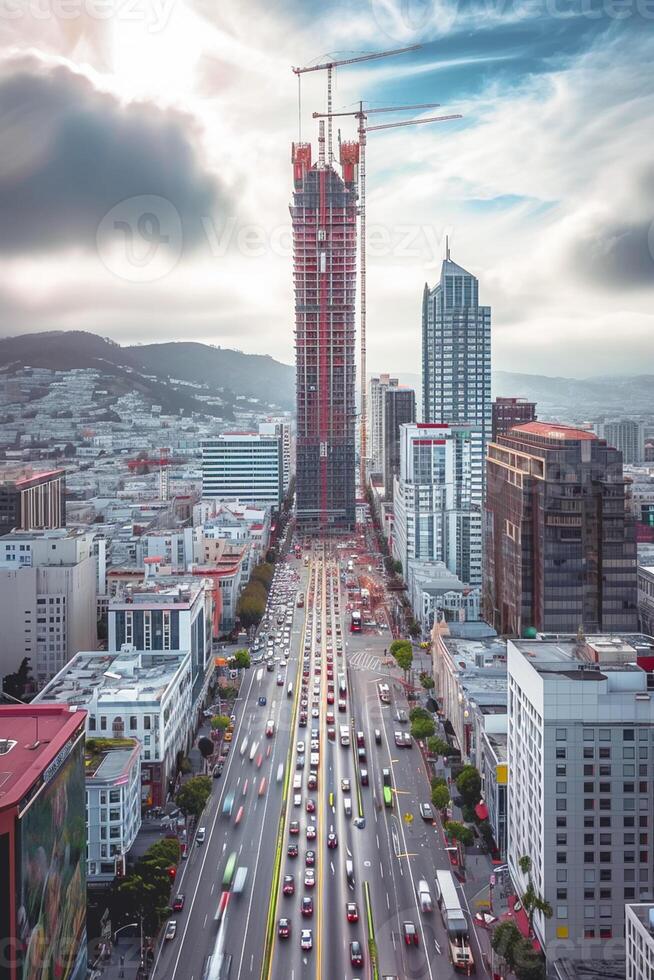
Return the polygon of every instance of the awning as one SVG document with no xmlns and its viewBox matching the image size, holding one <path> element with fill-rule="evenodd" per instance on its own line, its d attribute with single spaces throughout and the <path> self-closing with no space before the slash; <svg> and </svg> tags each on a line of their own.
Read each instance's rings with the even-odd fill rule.
<svg viewBox="0 0 654 980">
<path fill-rule="evenodd" d="M 485 803 L 482 801 L 475 806 L 475 813 L 479 820 L 482 821 L 487 820 L 489 815 L 487 807 Z"/>
</svg>

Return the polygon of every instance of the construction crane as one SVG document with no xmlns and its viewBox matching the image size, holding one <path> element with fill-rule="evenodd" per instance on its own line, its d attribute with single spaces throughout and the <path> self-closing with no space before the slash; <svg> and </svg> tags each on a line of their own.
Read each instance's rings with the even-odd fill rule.
<svg viewBox="0 0 654 980">
<path fill-rule="evenodd" d="M 416 44 L 407 47 L 362 55 L 345 59 L 333 60 L 312 66 L 300 67 L 292 67 L 292 72 L 298 76 L 298 107 L 299 139 L 301 143 L 301 75 L 305 73 L 326 70 L 327 74 L 327 111 L 325 115 L 327 119 L 327 144 L 328 162 L 331 167 L 333 163 L 332 125 L 332 95 L 333 73 L 336 68 L 353 64 L 380 59 L 420 49 L 421 45 Z"/>
<path fill-rule="evenodd" d="M 360 402 L 361 406 L 360 425 L 360 475 L 361 491 L 365 494 L 366 478 L 367 425 L 366 344 L 366 171 L 365 157 L 366 135 L 371 132 L 401 127 L 447 121 L 462 118 L 461 114 L 454 114 L 413 119 L 367 126 L 367 116 L 376 113 L 437 108 L 439 104 L 427 104 L 363 109 L 363 102 L 359 102 L 359 109 L 355 111 L 332 113 L 331 118 L 348 116 L 355 117 L 358 123 L 359 166 L 360 264 Z M 326 118 L 326 113 L 313 112 L 312 116 L 316 119 Z"/>
</svg>

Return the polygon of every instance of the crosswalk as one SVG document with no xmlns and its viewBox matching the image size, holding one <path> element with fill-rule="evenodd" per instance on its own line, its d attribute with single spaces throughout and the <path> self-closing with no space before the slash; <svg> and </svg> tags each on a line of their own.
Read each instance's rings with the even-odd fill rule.
<svg viewBox="0 0 654 980">
<path fill-rule="evenodd" d="M 364 670 L 375 671 L 380 669 L 381 665 L 381 660 L 379 656 L 363 651 L 358 651 L 348 656 L 348 665 L 355 670 Z"/>
</svg>

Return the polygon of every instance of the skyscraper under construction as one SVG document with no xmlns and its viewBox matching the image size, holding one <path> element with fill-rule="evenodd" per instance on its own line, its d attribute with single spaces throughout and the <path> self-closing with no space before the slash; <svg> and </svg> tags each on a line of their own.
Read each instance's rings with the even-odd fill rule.
<svg viewBox="0 0 654 980">
<path fill-rule="evenodd" d="M 321 125 L 318 162 L 313 163 L 310 143 L 293 143 L 292 154 L 294 188 L 292 209 L 294 271 L 297 422 L 297 451 L 296 466 L 297 520 L 301 526 L 327 532 L 353 527 L 355 520 L 355 308 L 357 233 L 357 170 L 359 147 L 355 142 L 340 144 L 341 176 L 325 158 L 324 132 Z"/>
</svg>

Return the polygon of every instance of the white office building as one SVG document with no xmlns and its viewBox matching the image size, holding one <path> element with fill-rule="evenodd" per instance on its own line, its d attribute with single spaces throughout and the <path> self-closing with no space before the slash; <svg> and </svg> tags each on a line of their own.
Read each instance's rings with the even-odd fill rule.
<svg viewBox="0 0 654 980">
<path fill-rule="evenodd" d="M 274 508 L 280 508 L 283 496 L 283 472 L 282 441 L 278 435 L 262 435 L 251 432 L 229 432 L 202 443 L 202 497 L 223 500 L 232 500 L 255 505 L 266 504 Z"/>
<path fill-rule="evenodd" d="M 654 976 L 654 903 L 648 903 L 627 904 L 625 910 L 626 970 L 626 980 L 651 980 Z"/>
<path fill-rule="evenodd" d="M 193 732 L 191 657 L 189 651 L 175 651 L 159 653 L 139 651 L 127 648 L 118 653 L 81 652 L 47 685 L 34 702 L 63 702 L 81 707 L 87 711 L 86 726 L 87 738 L 136 738 L 141 746 L 141 802 L 145 807 L 164 805 L 170 786 L 168 781 L 176 775 L 178 754 L 187 755 Z"/>
<path fill-rule="evenodd" d="M 398 387 L 399 382 L 398 378 L 394 378 L 387 374 L 371 377 L 369 384 L 368 407 L 369 448 L 369 470 L 374 473 L 382 473 L 384 466 L 384 417 L 385 395 L 389 388 Z"/>
<path fill-rule="evenodd" d="M 475 585 L 480 584 L 482 571 L 481 548 L 482 458 L 481 449 L 481 430 L 472 426 L 423 423 L 400 426 L 400 476 L 395 479 L 393 491 L 394 517 L 393 555 L 401 562 L 406 577 L 409 564 L 412 560 L 443 562 L 449 571 L 465 583 Z"/>
<path fill-rule="evenodd" d="M 141 826 L 141 745 L 136 739 L 127 739 L 118 747 L 112 742 L 97 738 L 87 739 L 85 758 L 87 833 L 87 881 L 90 886 L 111 882 L 118 872 L 124 876 L 126 856 L 133 844 Z"/>
<path fill-rule="evenodd" d="M 259 424 L 259 435 L 274 436 L 279 437 L 281 442 L 282 458 L 282 483 L 284 496 L 287 492 L 294 469 L 292 425 L 290 421 L 283 419 L 276 419 L 272 420 L 268 420 Z"/>
<path fill-rule="evenodd" d="M 652 767 L 654 760 L 654 700 L 648 688 L 646 672 L 636 665 L 639 648 L 652 652 L 652 639 L 630 634 L 623 637 L 608 636 L 508 641 L 508 864 L 516 890 L 522 894 L 529 881 L 518 865 L 522 855 L 531 857 L 534 888 L 553 906 L 550 920 L 536 912 L 533 926 L 549 961 L 600 958 L 623 948 L 626 902 L 652 898 L 653 872 L 650 844 L 654 818 Z"/>
</svg>

